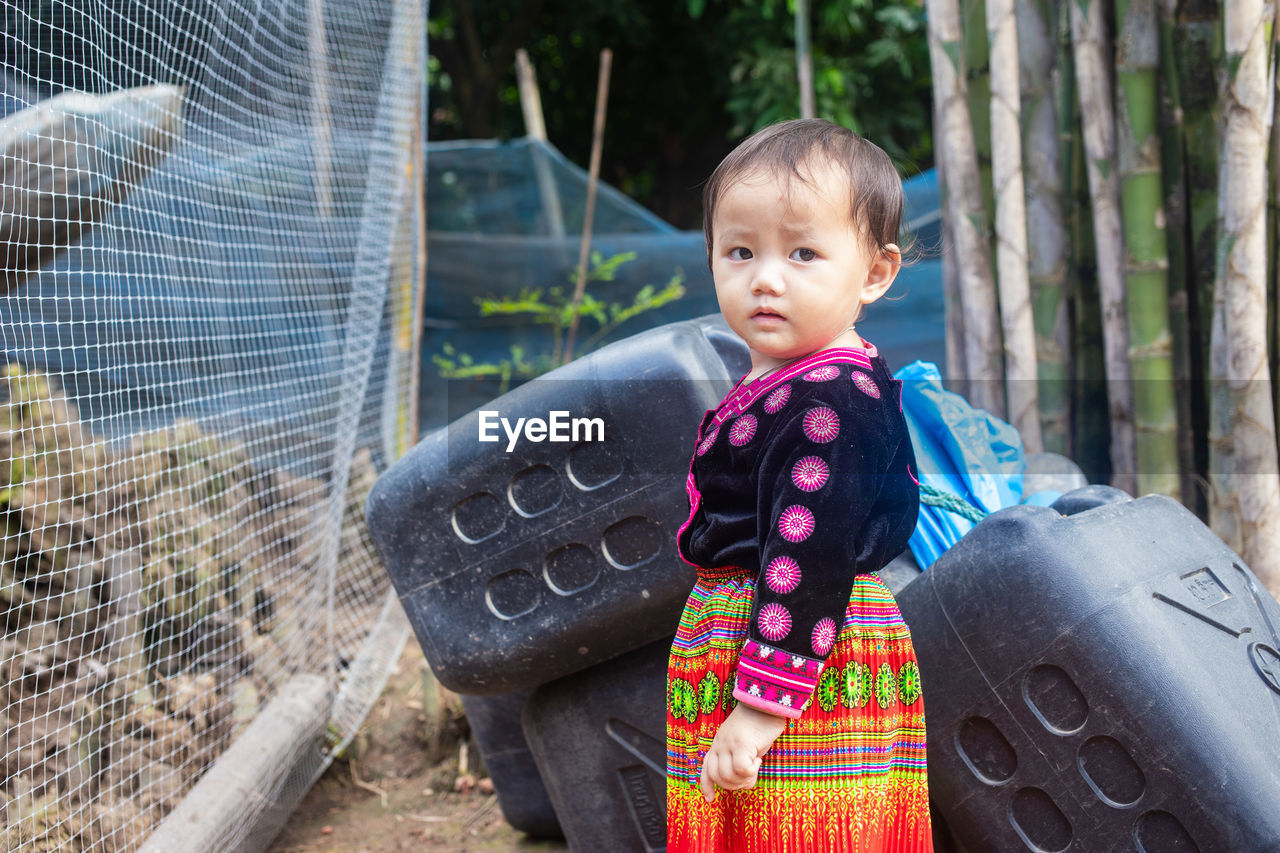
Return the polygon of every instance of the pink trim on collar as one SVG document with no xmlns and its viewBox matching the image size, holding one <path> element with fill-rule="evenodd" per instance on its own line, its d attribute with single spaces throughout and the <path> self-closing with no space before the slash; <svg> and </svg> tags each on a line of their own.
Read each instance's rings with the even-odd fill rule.
<svg viewBox="0 0 1280 853">
<path fill-rule="evenodd" d="M 741 379 L 721 403 L 713 420 L 713 425 L 719 425 L 729 418 L 741 413 L 762 396 L 780 384 L 817 367 L 829 364 L 851 363 L 865 369 L 872 369 L 871 361 L 878 353 L 874 345 L 868 344 L 866 349 L 838 348 L 820 351 L 791 364 L 776 372 L 744 385 Z"/>
</svg>

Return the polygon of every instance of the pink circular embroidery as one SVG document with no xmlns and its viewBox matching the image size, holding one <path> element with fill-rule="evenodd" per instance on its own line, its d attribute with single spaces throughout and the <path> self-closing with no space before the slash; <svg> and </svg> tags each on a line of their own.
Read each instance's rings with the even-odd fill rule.
<svg viewBox="0 0 1280 853">
<path fill-rule="evenodd" d="M 806 507 L 799 505 L 793 505 L 782 512 L 779 518 L 778 527 L 780 534 L 790 542 L 799 542 L 805 539 L 813 532 L 815 524 L 812 512 Z"/>
<path fill-rule="evenodd" d="M 832 441 L 839 433 L 839 418 L 833 410 L 827 407 L 819 407 L 809 410 L 805 415 L 803 421 L 803 430 L 808 439 L 817 443 L 826 443 Z"/>
<path fill-rule="evenodd" d="M 815 625 L 812 636 L 812 648 L 817 655 L 824 656 L 828 654 L 834 644 L 837 633 L 835 622 L 830 618 L 824 618 Z"/>
<path fill-rule="evenodd" d="M 714 443 L 718 435 L 719 427 L 715 427 L 711 432 L 706 435 L 698 446 L 696 451 L 699 456 L 704 455 L 711 447 Z"/>
<path fill-rule="evenodd" d="M 801 577 L 800 568 L 794 560 L 785 556 L 779 556 L 770 563 L 766 571 L 766 582 L 770 589 L 779 594 L 785 594 L 794 590 L 799 584 Z"/>
<path fill-rule="evenodd" d="M 908 464 L 907 469 L 908 474 L 916 486 L 920 486 L 919 480 Z"/>
<path fill-rule="evenodd" d="M 879 399 L 881 395 L 879 390 L 874 381 L 866 374 L 854 370 L 852 374 L 852 379 L 855 385 L 864 393 L 873 398 Z"/>
<path fill-rule="evenodd" d="M 803 378 L 810 382 L 822 382 L 829 381 L 836 378 L 839 374 L 838 369 L 831 365 L 826 365 L 814 369 L 805 374 Z"/>
<path fill-rule="evenodd" d="M 776 389 L 768 395 L 763 405 L 764 410 L 770 414 L 775 413 L 783 407 L 789 399 L 790 391 L 790 386 L 785 384 Z"/>
<path fill-rule="evenodd" d="M 757 423 L 755 417 L 749 414 L 745 414 L 735 419 L 729 433 L 729 442 L 735 446 L 742 446 L 748 443 L 755 433 Z"/>
<path fill-rule="evenodd" d="M 777 603 L 770 603 L 761 608 L 758 617 L 758 624 L 761 634 L 767 639 L 774 641 L 782 640 L 789 633 L 791 626 L 791 615 L 785 606 Z"/>
<path fill-rule="evenodd" d="M 821 488 L 828 481 L 829 469 L 827 465 L 821 458 L 814 456 L 808 456 L 800 459 L 793 468 L 792 479 L 795 486 L 804 491 L 814 491 Z"/>
</svg>

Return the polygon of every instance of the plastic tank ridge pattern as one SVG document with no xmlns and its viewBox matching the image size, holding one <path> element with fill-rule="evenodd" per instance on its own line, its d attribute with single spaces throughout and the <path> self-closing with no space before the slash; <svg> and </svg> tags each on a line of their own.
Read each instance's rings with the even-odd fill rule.
<svg viewBox="0 0 1280 853">
<path fill-rule="evenodd" d="M 526 689 L 596 664 L 670 633 L 695 574 L 675 553 L 674 536 L 688 509 L 681 466 L 687 462 L 698 423 L 746 369 L 746 353 L 722 325 L 706 320 L 671 324 L 609 346 L 512 391 L 482 407 L 513 423 L 562 410 L 576 419 L 599 419 L 605 430 L 575 442 L 510 441 L 501 428 L 496 442 L 481 443 L 479 410 L 428 436 L 380 477 L 365 508 L 369 526 L 428 661 L 443 684 L 461 693 L 487 694 Z"/>
</svg>

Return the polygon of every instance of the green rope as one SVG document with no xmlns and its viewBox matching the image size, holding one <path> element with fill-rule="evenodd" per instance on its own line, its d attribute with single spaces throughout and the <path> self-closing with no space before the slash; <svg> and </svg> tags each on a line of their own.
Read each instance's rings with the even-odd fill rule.
<svg viewBox="0 0 1280 853">
<path fill-rule="evenodd" d="M 989 514 L 974 506 L 963 498 L 953 493 L 947 492 L 922 482 L 919 487 L 920 491 L 920 503 L 948 510 L 976 524 Z"/>
</svg>

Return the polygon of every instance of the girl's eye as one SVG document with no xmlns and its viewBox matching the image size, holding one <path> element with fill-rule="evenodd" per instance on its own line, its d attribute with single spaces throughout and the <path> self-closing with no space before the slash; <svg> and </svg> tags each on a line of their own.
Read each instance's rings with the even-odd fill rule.
<svg viewBox="0 0 1280 853">
<path fill-rule="evenodd" d="M 806 262 L 811 261 L 816 257 L 816 251 L 806 248 L 798 248 L 790 254 L 792 259 Z"/>
<path fill-rule="evenodd" d="M 728 257 L 732 260 L 746 260 L 752 258 L 753 256 L 752 252 L 748 249 L 743 247 L 735 247 L 728 252 Z"/>
</svg>

